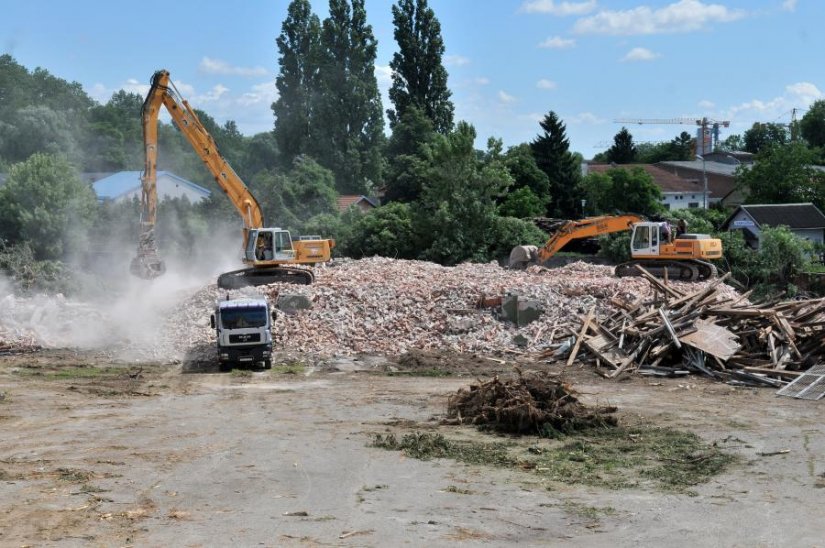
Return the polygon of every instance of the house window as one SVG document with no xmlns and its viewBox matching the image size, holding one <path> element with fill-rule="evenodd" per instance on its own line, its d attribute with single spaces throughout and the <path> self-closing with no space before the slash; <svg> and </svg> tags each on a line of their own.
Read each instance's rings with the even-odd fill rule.
<svg viewBox="0 0 825 548">
<path fill-rule="evenodd" d="M 699 203 L 697 202 L 689 202 L 688 207 L 689 208 L 697 208 L 699 207 Z"/>
<path fill-rule="evenodd" d="M 671 204 L 667 203 L 665 203 L 664 206 L 665 210 L 670 210 L 671 208 Z"/>
</svg>

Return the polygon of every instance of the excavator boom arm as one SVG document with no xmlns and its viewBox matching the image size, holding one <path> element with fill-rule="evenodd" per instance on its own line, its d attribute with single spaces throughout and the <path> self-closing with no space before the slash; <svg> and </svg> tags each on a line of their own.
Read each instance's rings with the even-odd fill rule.
<svg viewBox="0 0 825 548">
<path fill-rule="evenodd" d="M 538 251 L 538 264 L 544 263 L 567 244 L 570 240 L 587 238 L 617 232 L 631 230 L 634 224 L 642 221 L 641 217 L 634 215 L 623 215 L 619 216 L 602 216 L 573 221 L 568 221 L 559 229 L 554 234 Z"/>
<path fill-rule="evenodd" d="M 263 227 L 263 216 L 262 211 L 256 199 L 220 153 L 213 139 L 188 103 L 180 97 L 171 83 L 168 71 L 162 70 L 153 74 L 151 87 L 144 104 L 142 113 L 145 149 L 145 166 L 142 181 L 142 202 L 145 222 L 154 223 L 156 219 L 157 197 L 156 183 L 157 175 L 156 167 L 157 155 L 157 127 L 160 105 L 164 106 L 181 132 L 201 159 L 220 187 L 226 194 L 243 219 L 245 229 Z"/>
</svg>

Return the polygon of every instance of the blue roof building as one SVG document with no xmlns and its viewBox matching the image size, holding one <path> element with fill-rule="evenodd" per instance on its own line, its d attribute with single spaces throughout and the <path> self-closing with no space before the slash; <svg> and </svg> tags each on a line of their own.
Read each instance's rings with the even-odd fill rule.
<svg viewBox="0 0 825 548">
<path fill-rule="evenodd" d="M 93 187 L 100 201 L 108 200 L 117 201 L 130 200 L 134 198 L 140 199 L 141 187 L 141 171 L 122 171 L 101 178 L 93 182 Z M 185 197 L 193 204 L 209 197 L 210 191 L 198 185 L 167 171 L 157 171 L 157 192 L 159 201 L 172 198 L 181 198 Z"/>
</svg>

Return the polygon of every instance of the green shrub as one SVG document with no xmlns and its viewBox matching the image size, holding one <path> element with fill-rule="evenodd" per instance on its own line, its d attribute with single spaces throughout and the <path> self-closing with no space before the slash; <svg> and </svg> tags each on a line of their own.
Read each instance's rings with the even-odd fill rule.
<svg viewBox="0 0 825 548">
<path fill-rule="evenodd" d="M 600 244 L 599 256 L 606 258 L 615 263 L 623 263 L 629 261 L 631 258 L 630 244 L 631 232 L 627 231 L 626 232 L 614 233 L 599 237 L 599 246 Z"/>
<path fill-rule="evenodd" d="M 71 294 L 80 289 L 82 281 L 81 276 L 61 261 L 53 260 L 36 260 L 32 246 L 27 242 L 11 245 L 0 241 L 0 272 L 11 280 L 15 290 L 27 293 L 36 292 Z"/>
<path fill-rule="evenodd" d="M 508 257 L 513 247 L 520 245 L 530 245 L 541 246 L 548 240 L 548 235 L 538 228 L 531 222 L 511 217 L 495 217 L 491 228 L 489 254 L 489 260 L 502 260 Z"/>
<path fill-rule="evenodd" d="M 785 226 L 767 227 L 761 231 L 761 245 L 759 251 L 751 249 L 746 243 L 740 230 L 718 234 L 722 241 L 724 256 L 721 267 L 731 271 L 734 278 L 747 287 L 764 286 L 764 290 L 768 291 L 773 287 L 782 291 L 789 290 L 791 282 L 796 275 L 809 269 L 814 246 L 809 242 L 797 237 Z"/>
<path fill-rule="evenodd" d="M 341 243 L 341 252 L 350 257 L 357 258 L 372 256 L 376 255 L 406 259 L 416 258 L 417 252 L 412 217 L 409 205 L 399 202 L 395 202 L 382 206 L 356 218 L 350 230 Z"/>
</svg>

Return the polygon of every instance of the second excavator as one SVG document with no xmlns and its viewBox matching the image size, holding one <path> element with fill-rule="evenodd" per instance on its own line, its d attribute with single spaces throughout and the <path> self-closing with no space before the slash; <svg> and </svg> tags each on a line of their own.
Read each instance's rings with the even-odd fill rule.
<svg viewBox="0 0 825 548">
<path fill-rule="evenodd" d="M 620 215 L 594 217 L 564 222 L 540 249 L 534 246 L 518 246 L 510 253 L 509 264 L 510 268 L 523 268 L 530 264 L 543 264 L 570 241 L 624 231 L 632 231 L 630 244 L 632 260 L 615 266 L 616 276 L 631 276 L 639 274 L 634 265 L 641 266 L 653 274 L 661 277 L 667 274 L 670 278 L 688 281 L 711 278 L 717 275 L 716 267 L 708 261 L 722 258 L 722 245 L 720 240 L 704 234 L 680 234 L 675 238 L 668 223 L 647 221 L 636 215 Z"/>
<path fill-rule="evenodd" d="M 165 273 L 165 263 L 159 257 L 154 231 L 157 218 L 157 168 L 158 118 L 161 106 L 165 107 L 172 119 L 241 216 L 243 221 L 243 261 L 248 267 L 219 275 L 218 286 L 224 289 L 281 282 L 309 284 L 315 279 L 309 266 L 330 260 L 334 240 L 315 237 L 293 240 L 288 230 L 277 228 L 265 228 L 262 210 L 257 200 L 220 153 L 213 139 L 187 101 L 183 100 L 172 82 L 168 71 L 161 70 L 154 73 L 149 91 L 142 106 L 142 119 L 145 155 L 145 165 L 142 177 L 141 212 L 141 227 L 137 255 L 130 264 L 132 274 L 149 280 Z"/>
</svg>

